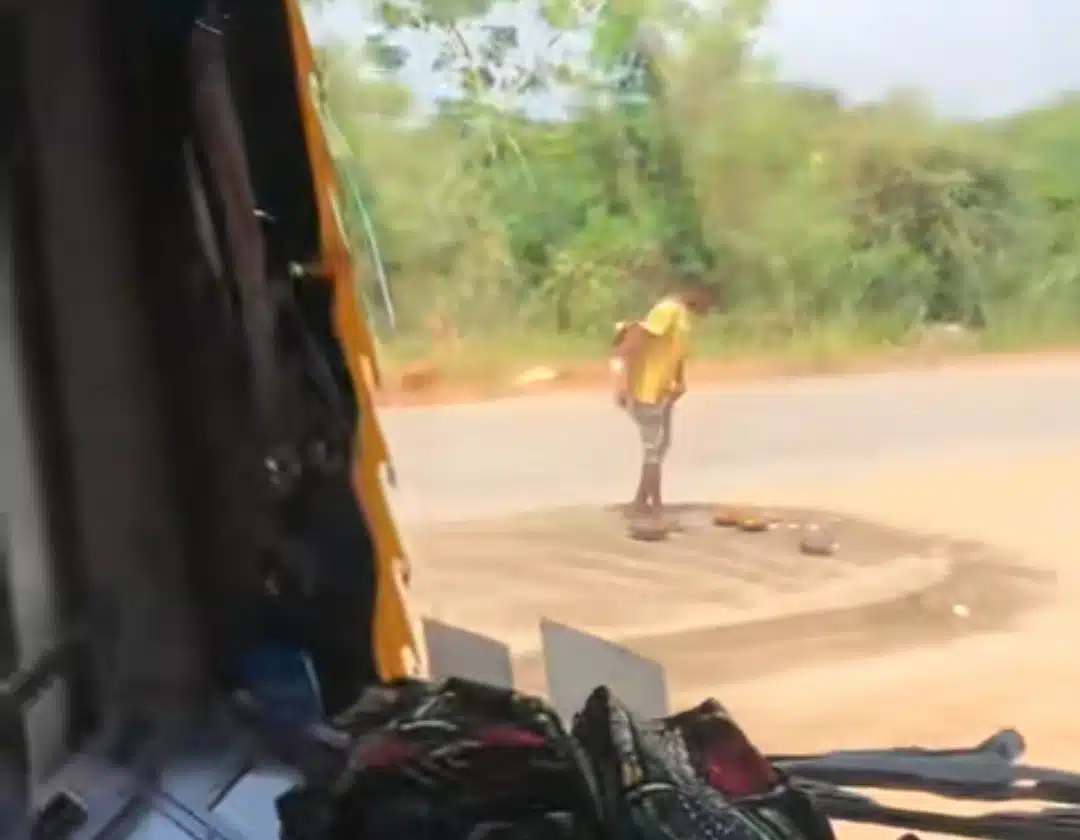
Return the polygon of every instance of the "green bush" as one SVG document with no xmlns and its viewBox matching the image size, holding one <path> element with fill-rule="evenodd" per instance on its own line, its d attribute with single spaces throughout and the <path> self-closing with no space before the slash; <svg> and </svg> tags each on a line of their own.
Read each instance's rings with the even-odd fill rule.
<svg viewBox="0 0 1080 840">
<path fill-rule="evenodd" d="M 672 281 L 691 272 L 725 289 L 728 306 L 723 328 L 730 339 L 760 350 L 827 334 L 841 341 L 899 343 L 933 322 L 956 323 L 1007 346 L 1067 340 L 1080 333 L 1080 99 L 1003 120 L 959 125 L 939 118 L 915 96 L 901 93 L 873 106 L 846 108 L 834 92 L 781 84 L 747 48 L 764 13 L 761 2 L 725 3 L 725 14 L 708 17 L 648 4 L 551 3 L 547 19 L 579 35 L 585 18 L 594 35 L 591 52 L 575 61 L 515 58 L 513 27 L 482 25 L 486 2 L 466 2 L 458 12 L 429 16 L 422 0 L 399 0 L 383 6 L 386 23 L 367 52 L 329 45 L 323 55 L 328 103 L 350 151 L 341 166 L 372 216 L 400 318 L 397 335 L 413 342 L 435 311 L 449 316 L 465 340 L 519 332 L 582 348 L 595 340 L 598 354 L 614 320 L 638 315 Z M 401 49 L 391 49 L 395 33 L 411 26 L 439 45 L 436 65 L 467 80 L 462 97 L 427 119 L 402 119 Z M 666 57 L 643 53 L 637 35 L 646 8 L 683 48 Z M 519 105 L 544 88 L 576 103 L 563 120 L 525 118 Z M 365 274 L 365 298 L 378 300 Z"/>
</svg>

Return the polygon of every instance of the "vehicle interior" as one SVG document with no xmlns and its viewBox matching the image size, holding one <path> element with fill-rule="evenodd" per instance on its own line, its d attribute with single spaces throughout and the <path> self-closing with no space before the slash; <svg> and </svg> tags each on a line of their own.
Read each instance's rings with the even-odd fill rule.
<svg viewBox="0 0 1080 840">
<path fill-rule="evenodd" d="M 321 747 L 330 747 L 340 772 L 344 727 L 270 727 L 255 661 L 293 669 L 278 704 L 292 723 L 335 716 L 377 682 L 381 693 L 418 691 L 417 718 L 440 709 L 429 697 L 447 684 L 410 682 L 423 657 L 402 591 L 403 553 L 380 481 L 387 454 L 372 404 L 373 355 L 335 202 L 333 166 L 318 116 L 318 86 L 297 0 L 0 0 L 0 660 L 0 837 L 39 840 L 262 840 L 281 836 L 277 798 L 309 781 Z M 769 758 L 828 818 L 967 836 L 1040 839 L 1079 836 L 1075 807 L 963 817 L 893 807 L 845 788 L 899 789 L 969 800 L 1080 803 L 1080 778 L 1020 762 L 1024 740 L 1007 730 L 967 749 L 856 750 Z M 522 695 L 487 684 L 471 686 L 487 712 L 512 708 Z M 555 665 L 589 680 L 595 678 L 579 647 Z M 488 727 L 498 749 L 536 747 L 535 741 L 506 742 L 507 728 Z M 616 782 L 627 765 L 612 761 L 603 779 Z M 304 729 L 303 745 L 273 737 Z M 464 785 L 469 807 L 485 796 Z M 434 731 L 456 731 L 435 713 Z M 530 721 L 540 702 L 526 698 Z"/>
<path fill-rule="evenodd" d="M 200 2 L 193 0 L 13 0 L 0 4 L 0 113 L 0 284 L 4 318 L 0 351 L 0 436 L 4 456 L 0 630 L 0 770 L 18 781 L 17 803 L 44 802 L 64 788 L 62 767 L 80 749 L 134 757 L 156 736 L 200 715 L 244 682 L 239 663 L 247 651 L 269 644 L 290 645 L 310 656 L 324 710 L 332 714 L 386 672 L 374 638 L 379 590 L 378 553 L 396 549 L 392 534 L 381 537 L 361 496 L 375 469 L 361 470 L 365 397 L 356 387 L 357 344 L 343 340 L 342 310 L 354 310 L 352 276 L 341 277 L 327 257 L 326 218 L 297 79 L 296 3 Z M 59 836 L 98 836 L 103 811 L 71 792 L 63 807 L 78 812 Z"/>
</svg>

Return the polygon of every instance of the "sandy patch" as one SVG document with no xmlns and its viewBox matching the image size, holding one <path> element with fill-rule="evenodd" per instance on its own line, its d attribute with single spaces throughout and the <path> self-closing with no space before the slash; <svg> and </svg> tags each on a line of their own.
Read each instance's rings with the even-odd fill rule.
<svg viewBox="0 0 1080 840">
<path fill-rule="evenodd" d="M 830 486 L 771 488 L 774 494 L 793 500 L 808 500 L 887 519 L 892 524 L 941 531 L 994 543 L 1060 575 L 1055 601 L 1010 631 L 831 664 L 821 664 L 734 684 L 719 681 L 684 690 L 678 700 L 689 703 L 705 692 L 723 698 L 762 746 L 774 751 L 819 750 L 834 747 L 923 744 L 936 746 L 971 745 L 1001 727 L 1016 727 L 1028 740 L 1031 761 L 1080 771 L 1080 717 L 1076 712 L 1080 683 L 1075 651 L 1080 632 L 1080 560 L 1080 518 L 1076 510 L 1080 492 L 1080 457 L 1072 451 L 1052 456 L 944 469 L 923 468 Z M 841 838 L 896 837 L 900 832 L 842 827 Z"/>
</svg>

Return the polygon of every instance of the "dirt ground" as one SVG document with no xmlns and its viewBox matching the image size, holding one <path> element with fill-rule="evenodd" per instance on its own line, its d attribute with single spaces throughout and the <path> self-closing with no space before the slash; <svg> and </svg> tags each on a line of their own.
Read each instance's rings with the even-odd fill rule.
<svg viewBox="0 0 1080 840">
<path fill-rule="evenodd" d="M 939 368 L 931 372 L 829 378 L 695 391 L 686 400 L 669 466 L 672 498 L 799 506 L 842 512 L 904 529 L 967 541 L 1055 576 L 1053 588 L 1037 607 L 979 633 L 937 632 L 925 610 L 892 616 L 887 633 L 867 622 L 840 630 L 858 640 L 828 641 L 837 628 L 827 623 L 777 627 L 764 668 L 714 668 L 719 646 L 738 649 L 738 639 L 684 629 L 665 635 L 650 625 L 651 637 L 631 644 L 669 667 L 674 706 L 686 706 L 711 694 L 730 707 L 755 740 L 770 752 L 791 752 L 862 746 L 969 746 L 1002 727 L 1015 727 L 1028 739 L 1030 761 L 1080 771 L 1080 717 L 1074 713 L 1080 682 L 1074 641 L 1080 634 L 1080 516 L 1080 359 L 1064 358 L 1036 364 Z M 383 414 L 401 483 L 395 502 L 412 538 L 416 528 L 562 506 L 598 506 L 622 499 L 632 480 L 634 442 L 602 396 L 568 395 L 437 409 L 412 408 Z M 603 575 L 610 564 L 596 552 L 571 576 L 559 574 L 538 558 L 495 547 L 476 562 L 538 602 L 541 596 L 574 600 L 574 618 L 604 613 L 616 593 L 634 592 L 648 614 L 650 588 L 623 569 L 619 578 Z M 414 551 L 418 586 L 439 597 L 455 591 L 493 603 L 506 602 L 508 589 L 495 596 L 494 577 L 439 576 L 435 551 Z M 680 554 L 680 568 L 661 581 L 667 597 L 699 595 L 704 577 Z M 898 837 L 900 831 L 840 827 L 841 838 Z M 504 616 L 508 630 L 521 627 L 516 607 Z"/>
<path fill-rule="evenodd" d="M 612 604 L 637 600 L 644 637 L 623 642 L 667 666 L 674 705 L 682 708 L 710 694 L 728 705 L 758 743 L 769 752 L 797 752 L 861 746 L 969 746 L 1000 729 L 1014 726 L 1028 739 L 1031 761 L 1080 771 L 1080 722 L 1072 692 L 1080 692 L 1080 667 L 1076 667 L 1073 640 L 1080 635 L 1080 520 L 1075 510 L 1080 493 L 1080 450 L 1063 450 L 1049 454 L 878 471 L 874 476 L 811 484 L 746 486 L 739 499 L 838 511 L 919 534 L 948 535 L 950 545 L 978 555 L 981 570 L 1013 559 L 1040 580 L 1040 597 L 1006 624 L 976 613 L 971 633 L 954 624 L 943 628 L 940 614 L 912 604 L 843 620 L 802 618 L 798 627 L 779 619 L 755 632 L 744 657 L 738 648 L 750 638 L 705 630 L 704 613 L 685 619 L 693 598 L 710 600 L 720 590 L 703 588 L 707 570 L 692 570 L 685 550 L 661 543 L 648 547 L 654 553 L 674 552 L 670 566 L 636 580 L 626 573 L 646 566 L 609 563 L 615 547 L 601 517 L 581 518 L 574 526 L 593 548 L 568 560 L 565 569 L 576 568 L 576 577 L 551 567 L 537 574 L 539 558 L 520 554 L 520 547 L 548 527 L 544 516 L 517 517 L 503 534 L 488 527 L 487 543 L 477 539 L 475 526 L 444 527 L 425 550 L 438 556 L 443 576 L 428 580 L 428 599 L 437 593 L 454 602 L 453 580 L 464 593 L 495 568 L 508 571 L 478 588 L 480 598 L 463 612 L 477 615 L 495 587 L 527 594 L 532 600 L 508 600 L 506 610 L 487 611 L 483 631 L 510 641 L 555 602 L 572 605 L 564 619 L 578 627 L 615 622 L 625 634 L 632 625 Z M 665 634 L 649 623 L 645 585 L 663 593 L 666 608 L 682 616 Z M 899 837 L 900 831 L 840 825 L 843 839 Z M 539 663 L 526 661 L 517 668 L 520 688 L 538 689 Z M 864 566 L 886 576 L 888 565 L 872 557 Z M 717 600 L 713 606 L 718 623 L 725 607 Z M 930 803 L 968 812 L 972 806 Z M 751 552 L 742 559 L 774 562 Z M 722 577 L 731 563 L 713 571 Z M 992 598 L 987 609 L 1002 608 Z"/>
<path fill-rule="evenodd" d="M 424 614 L 498 639 L 520 656 L 540 649 L 539 623 L 546 618 L 626 644 L 649 656 L 653 650 L 666 650 L 669 636 L 708 635 L 716 628 L 771 626 L 777 621 L 841 610 L 857 604 L 880 605 L 940 588 L 951 576 L 953 559 L 939 540 L 853 518 L 805 508 L 772 507 L 758 512 L 774 525 L 758 534 L 714 525 L 712 506 L 687 504 L 671 509 L 679 527 L 662 542 L 632 540 L 625 517 L 619 510 L 597 506 L 572 507 L 431 528 L 416 534 L 414 547 L 431 561 L 413 588 Z M 812 530 L 836 540 L 841 546 L 832 556 L 807 556 L 798 547 Z M 720 657 L 725 661 L 712 665 L 729 673 L 732 657 Z M 710 666 L 696 660 L 691 668 Z"/>
<path fill-rule="evenodd" d="M 676 700 L 688 704 L 708 693 L 724 700 L 762 747 L 775 752 L 878 745 L 969 746 L 1002 727 L 1015 727 L 1027 738 L 1031 761 L 1080 771 L 1080 718 L 1076 713 L 1080 679 L 1074 640 L 1080 636 L 1080 519 L 1075 512 L 1080 486 L 1080 452 L 1064 451 L 1051 455 L 940 469 L 931 468 L 880 474 L 871 479 L 808 487 L 759 488 L 759 494 L 794 502 L 807 500 L 882 519 L 896 525 L 942 532 L 988 542 L 1058 574 L 1053 601 L 1024 617 L 1014 629 L 835 662 L 821 662 L 735 683 L 702 679 L 700 685 L 682 687 Z M 895 837 L 901 832 L 841 826 L 841 838 Z"/>
</svg>

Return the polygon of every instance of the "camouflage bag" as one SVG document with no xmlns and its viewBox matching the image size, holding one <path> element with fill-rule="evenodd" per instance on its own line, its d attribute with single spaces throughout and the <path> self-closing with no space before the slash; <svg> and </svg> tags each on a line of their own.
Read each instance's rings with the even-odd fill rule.
<svg viewBox="0 0 1080 840">
<path fill-rule="evenodd" d="M 337 720 L 339 730 L 351 739 L 340 768 L 323 782 L 310 782 L 277 800 L 283 840 L 552 840 L 836 840 L 828 824 L 802 792 L 797 790 L 759 753 L 717 703 L 710 701 L 682 714 L 655 721 L 637 721 L 604 687 L 596 690 L 575 720 L 571 738 L 546 702 L 509 691 L 453 678 L 439 687 L 418 683 L 376 690 Z"/>
<path fill-rule="evenodd" d="M 543 702 L 520 694 L 453 678 L 440 686 L 421 691 L 413 684 L 402 698 L 381 702 L 382 712 L 370 708 L 344 713 L 342 722 L 354 738 L 341 773 L 323 785 L 309 785 L 279 797 L 278 810 L 285 840 L 350 840 L 394 838 L 401 840 L 603 840 L 592 792 L 585 776 L 587 764 L 551 709 Z M 363 733 L 359 722 L 382 718 L 378 728 Z"/>
<path fill-rule="evenodd" d="M 687 712 L 654 721 L 637 721 L 605 687 L 595 690 L 574 722 L 573 735 L 588 756 L 599 793 L 599 806 L 611 840 L 836 840 L 829 824 L 805 794 L 791 786 L 781 773 L 766 760 L 718 703 L 710 700 Z"/>
</svg>

